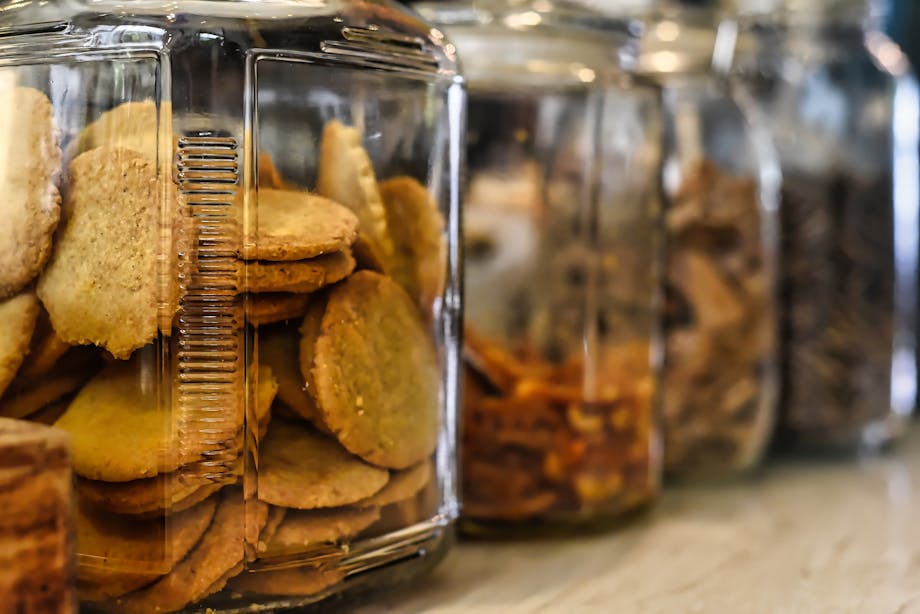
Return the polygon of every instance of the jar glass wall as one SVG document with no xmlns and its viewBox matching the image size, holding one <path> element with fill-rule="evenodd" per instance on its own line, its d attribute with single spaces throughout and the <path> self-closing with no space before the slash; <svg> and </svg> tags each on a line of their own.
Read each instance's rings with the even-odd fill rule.
<svg viewBox="0 0 920 614">
<path fill-rule="evenodd" d="M 456 46 L 469 86 L 467 162 L 470 182 L 463 206 L 465 234 L 465 375 L 462 459 L 463 526 L 471 533 L 507 534 L 516 531 L 566 529 L 578 525 L 606 525 L 654 500 L 658 487 L 659 460 L 656 422 L 655 311 L 659 240 L 656 186 L 660 131 L 658 90 L 638 84 L 615 63 L 617 50 L 629 55 L 630 36 L 625 21 L 606 32 L 578 26 L 580 20 L 597 17 L 559 3 L 550 11 L 537 4 L 421 4 L 421 13 L 441 27 Z"/>
<path fill-rule="evenodd" d="M 78 587 L 84 609 L 110 612 L 238 611 L 301 606 L 352 588 L 390 584 L 435 563 L 449 544 L 457 508 L 453 460 L 459 354 L 458 184 L 464 95 L 451 53 L 422 21 L 396 4 L 257 2 L 102 2 L 17 3 L 0 38 L 0 185 L 14 197 L 0 209 L 0 310 L 15 319 L 15 344 L 3 347 L 0 414 L 56 424 L 71 434 L 77 486 Z"/>
</svg>

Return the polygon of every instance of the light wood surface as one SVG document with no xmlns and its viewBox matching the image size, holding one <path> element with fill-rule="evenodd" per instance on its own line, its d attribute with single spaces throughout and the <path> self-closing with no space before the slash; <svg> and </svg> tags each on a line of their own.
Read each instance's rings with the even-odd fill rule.
<svg viewBox="0 0 920 614">
<path fill-rule="evenodd" d="M 920 614 L 920 429 L 889 455 L 846 462 L 776 462 L 754 481 L 722 487 L 686 488 L 668 493 L 646 520 L 618 532 L 593 538 L 517 543 L 462 543 L 433 574 L 358 611 L 363 614 L 415 612 L 480 614 L 554 612 L 569 614 L 585 612 L 680 614 L 685 613 Z"/>
</svg>

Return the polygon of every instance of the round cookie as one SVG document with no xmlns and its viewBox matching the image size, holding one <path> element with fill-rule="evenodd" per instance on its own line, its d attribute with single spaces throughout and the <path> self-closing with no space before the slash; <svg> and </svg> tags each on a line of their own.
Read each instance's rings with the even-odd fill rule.
<svg viewBox="0 0 920 614">
<path fill-rule="evenodd" d="M 53 329 L 47 312 L 41 308 L 35 327 L 35 331 L 32 337 L 29 351 L 18 373 L 18 377 L 33 378 L 42 376 L 51 370 L 58 361 L 72 346 L 61 339 Z"/>
<path fill-rule="evenodd" d="M 81 372 L 64 372 L 47 376 L 29 387 L 10 393 L 0 401 L 0 416 L 19 419 L 30 417 L 35 413 L 78 390 L 92 375 L 91 370 Z"/>
<path fill-rule="evenodd" d="M 326 542 L 332 542 L 353 537 L 371 525 L 381 517 L 379 508 L 368 507 L 360 509 L 347 507 L 334 509 L 289 511 L 268 544 L 267 552 L 276 553 L 294 550 L 302 550 L 307 547 Z"/>
<path fill-rule="evenodd" d="M 325 423 L 347 450 L 374 464 L 393 469 L 407 468 L 426 458 L 436 448 L 439 419 L 439 361 L 428 332 L 413 301 L 399 285 L 390 278 L 368 271 L 359 271 L 331 290 L 323 317 L 321 331 L 310 352 L 310 338 L 304 334 L 301 349 L 301 370 L 312 377 L 315 398 Z"/>
<path fill-rule="evenodd" d="M 258 191 L 258 210 L 251 216 L 253 227 L 245 227 L 243 243 L 239 255 L 246 260 L 297 261 L 344 250 L 353 243 L 357 232 L 358 220 L 351 211 L 334 201 L 309 192 L 263 188 Z"/>
<path fill-rule="evenodd" d="M 28 353 L 39 312 L 39 305 L 35 294 L 31 292 L 25 292 L 5 300 L 0 301 L 0 398 L 12 381 Z"/>
<path fill-rule="evenodd" d="M 11 296 L 21 290 L 38 275 L 51 253 L 53 235 L 59 221 L 61 210 L 61 198 L 57 186 L 61 169 L 61 156 L 58 132 L 54 122 L 51 102 L 43 92 L 27 87 L 0 88 L 0 134 L 4 135 L 0 155 L 0 221 L 0 299 Z"/>
<path fill-rule="evenodd" d="M 360 232 L 367 237 L 368 248 L 378 262 L 389 263 L 394 251 L 387 225 L 387 216 L 375 177 L 372 163 L 361 143 L 361 135 L 356 128 L 346 126 L 337 120 L 331 120 L 323 128 L 317 183 L 317 192 L 347 207 L 354 212 L 360 223 Z"/>
<path fill-rule="evenodd" d="M 287 509 L 282 507 L 270 506 L 266 523 L 261 532 L 256 547 L 257 552 L 261 554 L 267 551 L 269 542 L 271 541 L 281 524 L 287 513 Z"/>
<path fill-rule="evenodd" d="M 307 294 L 344 279 L 354 270 L 356 263 L 349 249 L 327 254 L 304 260 L 285 262 L 255 261 L 241 261 L 240 266 L 238 287 L 252 293 L 279 292 L 287 292 Z"/>
<path fill-rule="evenodd" d="M 78 477 L 76 481 L 76 490 L 83 501 L 97 508 L 118 514 L 145 515 L 164 512 L 176 513 L 189 508 L 204 500 L 225 485 L 198 476 L 186 475 L 180 472 L 174 472 L 169 474 L 123 483 L 102 482 Z"/>
<path fill-rule="evenodd" d="M 76 142 L 77 153 L 104 146 L 130 149 L 154 159 L 157 155 L 158 120 L 156 104 L 151 100 L 123 103 L 104 113 L 82 130 Z M 164 120 L 168 119 L 170 106 L 166 105 L 164 115 Z"/>
<path fill-rule="evenodd" d="M 274 420 L 260 449 L 260 468 L 258 478 L 259 499 L 273 505 L 299 509 L 309 509 L 342 506 L 367 498 L 383 488 L 390 476 L 387 471 L 370 465 L 346 452 L 335 441 L 314 432 L 304 424 Z"/>
<path fill-rule="evenodd" d="M 296 415 L 317 425 L 321 420 L 319 411 L 311 395 L 307 392 L 305 382 L 298 366 L 298 346 L 300 337 L 296 328 L 290 327 L 267 327 L 259 331 L 259 356 L 261 361 L 270 366 L 278 381 L 278 397 L 286 407 L 294 411 Z"/>
<path fill-rule="evenodd" d="M 419 493 L 428 483 L 432 474 L 431 461 L 425 461 L 411 468 L 391 473 L 390 480 L 384 488 L 367 499 L 357 502 L 355 506 L 361 508 L 375 506 L 385 506 L 407 500 Z"/>
<path fill-rule="evenodd" d="M 246 321 L 253 326 L 261 326 L 300 318 L 306 312 L 311 299 L 309 294 L 277 293 L 267 293 L 263 294 L 254 294 L 246 296 L 245 305 Z"/>
<path fill-rule="evenodd" d="M 160 281 L 162 232 L 159 221 L 161 194 L 154 160 L 127 149 L 97 148 L 82 154 L 72 161 L 69 170 L 69 185 L 65 206 L 68 215 L 63 232 L 59 234 L 53 255 L 39 279 L 37 291 L 50 317 L 54 329 L 63 340 L 72 344 L 94 344 L 104 347 L 117 358 L 127 358 L 136 349 L 152 341 L 157 332 L 162 285 Z"/>
<path fill-rule="evenodd" d="M 128 593 L 149 583 L 173 569 L 192 549 L 205 532 L 215 516 L 216 501 L 212 498 L 186 511 L 164 518 L 142 519 L 101 513 L 79 505 L 76 516 L 76 530 L 77 550 L 92 562 L 79 566 L 77 574 L 80 597 L 89 601 L 102 601 Z"/>
<path fill-rule="evenodd" d="M 386 208 L 388 228 L 394 244 L 394 253 L 390 269 L 394 279 L 399 282 L 426 312 L 430 311 L 435 300 L 443 291 L 446 268 L 446 243 L 443 238 L 444 220 L 427 189 L 412 177 L 400 176 L 380 183 L 380 192 Z"/>
<path fill-rule="evenodd" d="M 326 589 L 344 580 L 346 572 L 335 569 L 320 569 L 309 565 L 295 568 L 266 571 L 248 572 L 237 576 L 230 581 L 229 585 L 235 592 L 292 597 L 303 597 L 317 595 Z"/>
</svg>

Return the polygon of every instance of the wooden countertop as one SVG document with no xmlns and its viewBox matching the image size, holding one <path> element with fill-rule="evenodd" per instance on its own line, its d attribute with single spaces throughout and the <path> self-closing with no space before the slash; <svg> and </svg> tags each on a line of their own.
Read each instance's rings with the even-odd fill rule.
<svg viewBox="0 0 920 614">
<path fill-rule="evenodd" d="M 416 612 L 480 614 L 554 612 L 668 613 L 797 613 L 920 614 L 920 428 L 916 428 L 897 449 L 881 457 L 843 462 L 778 461 L 752 481 L 722 487 L 688 488 L 668 492 L 647 518 L 622 530 L 594 538 L 507 543 L 462 542 L 432 574 L 359 610 L 361 614 Z"/>
</svg>

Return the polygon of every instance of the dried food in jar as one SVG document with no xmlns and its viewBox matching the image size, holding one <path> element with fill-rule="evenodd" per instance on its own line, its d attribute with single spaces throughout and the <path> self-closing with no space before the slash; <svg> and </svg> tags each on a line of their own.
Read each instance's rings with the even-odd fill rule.
<svg viewBox="0 0 920 614">
<path fill-rule="evenodd" d="M 755 180 L 749 177 L 734 177 L 708 161 L 702 161 L 691 168 L 667 210 L 668 251 L 666 271 L 664 413 L 665 469 L 674 476 L 713 475 L 746 470 L 758 460 L 774 423 L 775 382 L 772 373 L 775 354 L 775 327 L 772 253 L 766 249 L 762 235 L 766 231 Z"/>
</svg>

